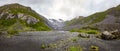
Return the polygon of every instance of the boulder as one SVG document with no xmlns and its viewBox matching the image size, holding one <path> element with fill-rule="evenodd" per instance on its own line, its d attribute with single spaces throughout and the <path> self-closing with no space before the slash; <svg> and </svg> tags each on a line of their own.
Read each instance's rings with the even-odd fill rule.
<svg viewBox="0 0 120 51">
<path fill-rule="evenodd" d="M 101 34 L 101 38 L 107 40 L 109 40 L 113 38 L 113 36 L 110 32 L 106 31 L 105 31 Z"/>
<path fill-rule="evenodd" d="M 109 32 L 108 31 L 104 31 L 100 36 L 101 38 L 105 40 L 109 40 L 120 39 L 120 31 L 115 31 L 117 30 Z"/>
</svg>

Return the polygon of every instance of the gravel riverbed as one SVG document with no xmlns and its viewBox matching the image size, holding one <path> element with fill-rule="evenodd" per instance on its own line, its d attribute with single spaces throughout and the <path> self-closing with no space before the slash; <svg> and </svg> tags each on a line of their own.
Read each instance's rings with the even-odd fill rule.
<svg viewBox="0 0 120 51">
<path fill-rule="evenodd" d="M 10 38 L 0 39 L 0 51 L 67 51 L 65 50 L 71 46 L 76 46 L 80 45 L 82 47 L 83 51 L 90 51 L 90 47 L 92 46 L 96 46 L 99 47 L 99 51 L 120 51 L 120 40 L 108 40 L 110 41 L 103 40 L 96 38 L 78 38 L 78 34 L 80 34 L 76 32 L 60 31 L 36 31 L 32 32 L 22 32 L 17 35 Z M 43 45 L 48 46 L 44 48 L 44 49 L 40 47 Z M 74 42 L 70 39 L 74 39 L 72 38 L 76 38 L 76 41 Z M 54 44 L 54 47 L 51 47 L 48 45 L 53 44 Z"/>
</svg>

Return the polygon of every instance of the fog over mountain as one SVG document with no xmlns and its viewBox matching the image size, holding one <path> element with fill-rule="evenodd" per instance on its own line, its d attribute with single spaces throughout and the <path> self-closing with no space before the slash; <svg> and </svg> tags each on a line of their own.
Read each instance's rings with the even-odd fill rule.
<svg viewBox="0 0 120 51">
<path fill-rule="evenodd" d="M 40 14 L 43 15 L 48 18 L 50 19 L 54 18 L 52 19 L 58 19 L 69 20 L 75 17 L 82 16 L 87 16 L 92 14 L 96 12 L 107 10 L 109 8 L 114 7 L 120 4 L 120 0 L 28 0 L 30 1 L 26 0 L 11 0 L 13 1 L 9 0 L 0 0 L 0 6 L 7 4 L 13 3 L 17 3 L 27 6 L 31 7 L 31 8 Z"/>
</svg>

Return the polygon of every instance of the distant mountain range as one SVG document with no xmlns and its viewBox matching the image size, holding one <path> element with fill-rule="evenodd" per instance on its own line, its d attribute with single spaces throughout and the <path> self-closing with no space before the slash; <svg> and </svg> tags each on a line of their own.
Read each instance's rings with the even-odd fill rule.
<svg viewBox="0 0 120 51">
<path fill-rule="evenodd" d="M 120 30 L 120 5 L 116 6 L 118 7 L 114 7 L 102 12 L 98 12 L 87 17 L 84 17 L 80 16 L 79 18 L 75 18 L 69 21 L 66 21 L 67 27 L 66 25 L 64 29 L 66 30 L 77 29 L 81 29 L 86 27 L 86 28 L 90 27 L 98 29 L 101 31 L 109 30 L 107 31 L 109 31 L 118 29 L 116 30 Z"/>
</svg>

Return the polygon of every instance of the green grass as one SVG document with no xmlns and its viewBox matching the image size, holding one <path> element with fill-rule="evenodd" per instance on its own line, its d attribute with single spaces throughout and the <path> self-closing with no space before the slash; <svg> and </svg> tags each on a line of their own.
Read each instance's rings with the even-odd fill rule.
<svg viewBox="0 0 120 51">
<path fill-rule="evenodd" d="M 81 47 L 79 46 L 72 46 L 68 48 L 67 51 L 83 51 Z"/>
<path fill-rule="evenodd" d="M 94 26 L 95 27 L 88 25 L 81 28 L 82 29 L 93 30 L 100 30 L 98 28 Z"/>
<path fill-rule="evenodd" d="M 16 21 L 16 19 L 11 19 L 7 20 L 3 19 L 0 19 L 0 24 L 1 26 L 5 26 L 5 27 L 13 25 Z"/>
<path fill-rule="evenodd" d="M 100 32 L 96 30 L 89 30 L 82 29 L 78 30 L 70 30 L 70 32 L 77 32 L 82 33 L 93 34 L 99 34 Z"/>
<path fill-rule="evenodd" d="M 42 22 L 39 22 L 35 24 L 27 24 L 26 22 L 26 25 L 35 29 L 38 31 L 46 31 L 51 30 L 46 24 Z"/>
</svg>

